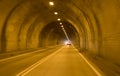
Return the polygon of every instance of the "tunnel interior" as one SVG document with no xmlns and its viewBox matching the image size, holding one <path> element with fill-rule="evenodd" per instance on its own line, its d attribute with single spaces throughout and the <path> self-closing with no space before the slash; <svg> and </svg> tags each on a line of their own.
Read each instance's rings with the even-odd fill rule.
<svg viewBox="0 0 120 76">
<path fill-rule="evenodd" d="M 114 63 L 120 65 L 120 54 L 119 56 L 120 50 L 120 20 L 120 14 L 119 16 L 120 10 L 120 4 L 119 6 L 120 2 L 119 0 L 70 0 L 53 0 L 54 4 L 53 6 L 49 5 L 50 0 L 10 0 L 12 1 L 4 0 L 0 0 L 0 29 L 0 51 L 1 53 L 13 51 L 19 51 L 29 49 L 33 49 L 38 48 L 44 46 L 60 45 L 66 38 L 63 31 L 62 30 L 58 21 L 57 22 L 57 18 L 61 18 L 61 22 L 62 22 L 67 33 L 71 41 L 77 49 L 85 51 L 91 54 L 91 56 L 96 55 L 94 56 L 99 56 L 108 60 L 109 60 Z M 58 12 L 58 15 L 55 15 L 54 12 Z"/>
<path fill-rule="evenodd" d="M 64 45 L 65 43 L 65 41 L 69 41 L 66 36 L 62 28 L 63 25 L 66 32 L 67 34 L 67 35 L 71 42 L 71 43 L 75 45 L 76 44 L 78 44 L 79 40 L 79 36 L 76 30 L 73 26 L 74 25 L 72 25 L 66 21 L 60 21 L 62 22 L 56 21 L 48 24 L 44 27 L 43 28 L 39 36 L 40 41 L 39 42 L 39 46 L 44 46 L 57 45 L 61 45 L 59 44 Z M 60 24 L 61 22 L 62 24 L 62 25 Z"/>
</svg>

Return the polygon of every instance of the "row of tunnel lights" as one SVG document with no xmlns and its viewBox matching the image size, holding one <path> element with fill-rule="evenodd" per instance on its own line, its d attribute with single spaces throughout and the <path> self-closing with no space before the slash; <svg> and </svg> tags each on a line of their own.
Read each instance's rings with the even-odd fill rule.
<svg viewBox="0 0 120 76">
<path fill-rule="evenodd" d="M 54 2 L 50 1 L 49 4 L 50 6 L 54 6 Z M 58 15 L 58 12 L 54 12 L 55 15 Z M 62 20 L 59 18 L 56 20 L 60 21 Z M 61 21 L 60 23 L 60 25 L 62 25 L 61 27 L 63 27 L 62 23 Z"/>
<path fill-rule="evenodd" d="M 66 32 L 62 23 L 63 22 L 60 22 L 61 27 L 67 39 L 67 43 L 70 42 L 71 42 Z M 54 2 L 50 1 L 49 4 L 50 6 L 54 6 Z M 54 12 L 54 15 L 58 15 L 58 12 Z M 59 18 L 56 20 L 60 21 L 62 20 Z"/>
</svg>

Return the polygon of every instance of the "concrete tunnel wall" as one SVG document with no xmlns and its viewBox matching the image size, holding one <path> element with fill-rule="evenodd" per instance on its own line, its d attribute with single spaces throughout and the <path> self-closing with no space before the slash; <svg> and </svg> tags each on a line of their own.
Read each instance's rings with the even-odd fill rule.
<svg viewBox="0 0 120 76">
<path fill-rule="evenodd" d="M 54 0 L 55 4 L 54 8 L 48 5 L 49 0 L 9 0 L 11 1 L 5 0 L 0 0 L 0 50 L 1 52 L 8 51 L 21 50 L 33 48 L 38 48 L 40 44 L 40 33 L 45 26 L 46 25 L 52 22 L 56 21 L 57 17 L 61 17 L 63 21 L 66 21 L 71 24 L 76 30 L 79 37 L 75 39 L 76 41 L 80 42 L 75 45 L 79 44 L 79 48 L 82 50 L 88 50 L 86 51 L 92 54 L 97 55 L 98 55 L 109 60 L 110 60 L 115 63 L 120 65 L 120 54 L 119 56 L 120 50 L 120 22 L 120 15 L 119 17 L 120 9 L 120 1 L 118 0 L 68 0 Z M 55 45 L 57 40 L 57 39 L 61 39 L 58 35 L 51 33 L 51 35 L 49 34 L 50 36 L 46 42 L 49 44 L 45 43 L 44 45 Z M 56 16 L 52 13 L 55 11 L 59 11 L 59 16 Z M 56 36 L 54 40 L 52 39 L 54 34 Z"/>
</svg>

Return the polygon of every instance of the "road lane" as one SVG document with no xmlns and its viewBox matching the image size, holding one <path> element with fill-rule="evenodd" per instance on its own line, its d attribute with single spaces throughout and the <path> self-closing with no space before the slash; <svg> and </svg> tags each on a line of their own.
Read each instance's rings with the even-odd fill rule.
<svg viewBox="0 0 120 76">
<path fill-rule="evenodd" d="M 17 74 L 23 70 L 27 68 L 35 63 L 39 60 L 40 60 L 45 57 L 51 54 L 57 50 L 61 48 L 61 46 L 55 46 L 57 47 L 48 48 L 41 51 L 42 50 L 39 50 L 36 52 L 29 53 L 17 56 L 6 59 L 1 60 L 0 63 L 0 76 L 16 76 L 16 74 Z"/>
<path fill-rule="evenodd" d="M 87 62 L 86 64 L 86 62 L 80 55 L 78 51 L 77 52 L 75 48 L 71 46 L 72 47 L 67 47 L 67 46 L 63 48 L 57 53 L 51 57 L 50 57 L 45 61 L 33 69 L 31 70 L 26 71 L 26 72 L 21 75 L 16 75 L 19 76 L 103 76 L 100 74 L 98 75 L 90 66 L 90 64 L 89 66 Z"/>
</svg>

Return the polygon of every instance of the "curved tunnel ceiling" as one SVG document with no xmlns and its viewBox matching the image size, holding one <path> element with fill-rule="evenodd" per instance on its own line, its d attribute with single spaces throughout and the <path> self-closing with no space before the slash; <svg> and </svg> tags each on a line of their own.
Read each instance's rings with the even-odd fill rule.
<svg viewBox="0 0 120 76">
<path fill-rule="evenodd" d="M 29 49 L 32 48 L 37 48 L 41 46 L 54 45 L 61 43 L 60 41 L 64 40 L 65 36 L 61 29 L 59 27 L 59 22 L 63 22 L 65 28 L 71 40 L 77 48 L 79 48 L 82 50 L 87 50 L 93 54 L 99 55 L 106 58 L 110 59 L 116 62 L 116 63 L 120 63 L 119 61 L 118 61 L 120 57 L 117 53 L 119 52 L 119 43 L 120 41 L 118 37 L 120 32 L 119 29 L 119 15 L 120 11 L 118 9 L 120 8 L 119 1 L 115 0 L 114 1 L 104 0 L 97 0 L 99 1 L 91 0 L 53 0 L 54 4 L 54 6 L 50 6 L 49 4 L 50 0 L 10 0 L 12 1 L 5 0 L 1 0 L 0 3 L 0 14 L 2 15 L 0 18 L 0 52 Z M 111 50 L 111 54 L 105 54 L 110 52 L 106 50 Z M 113 42 L 109 42 L 111 41 L 110 37 L 112 36 Z M 58 15 L 55 15 L 54 12 L 58 12 Z M 57 21 L 58 18 L 62 19 L 60 20 L 62 21 Z M 49 43 L 47 43 L 43 41 L 47 41 Z M 115 58 L 117 54 L 118 58 Z M 117 29 L 115 30 L 113 32 L 113 29 Z M 113 18 L 110 17 L 113 16 Z M 116 25 L 115 27 L 113 26 Z"/>
<path fill-rule="evenodd" d="M 60 17 L 62 20 L 63 21 L 67 21 L 73 24 L 77 31 L 80 32 L 81 42 L 81 46 L 85 48 L 87 47 L 88 48 L 88 46 L 86 46 L 86 44 L 88 40 L 87 38 L 94 39 L 91 37 L 94 37 L 94 28 L 90 23 L 89 19 L 82 9 L 80 8 L 74 3 L 66 1 L 64 1 L 64 3 L 60 1 L 54 1 L 55 5 L 53 6 L 48 5 L 49 1 L 38 1 L 40 0 L 33 1 L 29 1 L 25 0 L 27 1 L 22 1 L 14 6 L 10 12 L 9 13 L 2 30 L 2 47 L 4 51 L 5 49 L 5 48 L 9 50 L 9 47 L 12 50 L 11 48 L 17 49 L 28 47 L 26 48 L 30 48 L 32 43 L 36 47 L 38 43 L 38 34 L 42 27 L 48 23 L 55 21 Z M 34 41 L 26 38 L 31 38 L 32 34 L 34 34 L 35 31 L 36 35 L 33 37 L 35 38 Z M 56 11 L 60 13 L 56 16 L 54 14 L 55 10 Z M 13 33 L 14 33 L 14 37 L 10 34 Z M 35 39 L 36 41 L 37 43 L 35 43 Z M 80 25 L 77 25 L 78 23 Z M 16 48 L 13 47 L 17 46 L 16 47 Z M 60 7 L 63 6 L 65 7 Z M 23 45 L 24 42 L 24 47 Z M 76 22 L 77 24 L 75 24 Z M 40 29 L 38 29 L 39 27 Z M 37 29 L 38 31 L 36 31 Z M 96 31 L 98 31 L 97 29 Z M 82 30 L 79 30 L 80 29 Z"/>
</svg>

